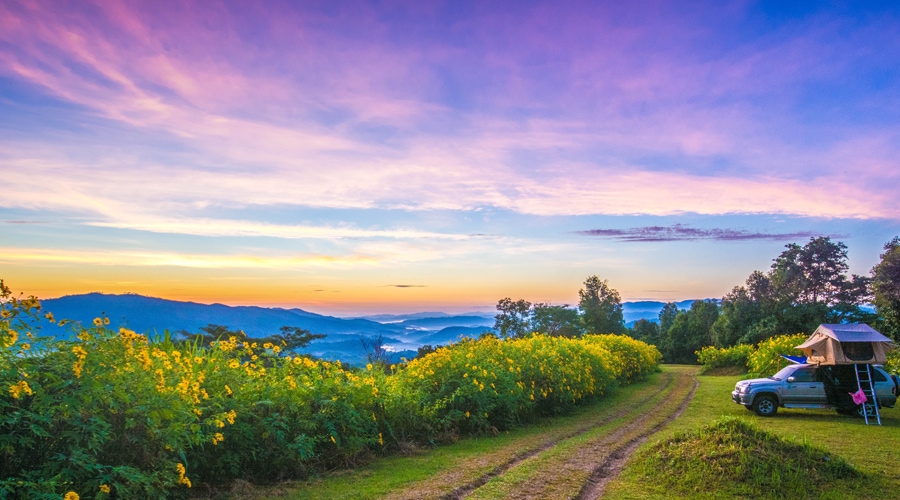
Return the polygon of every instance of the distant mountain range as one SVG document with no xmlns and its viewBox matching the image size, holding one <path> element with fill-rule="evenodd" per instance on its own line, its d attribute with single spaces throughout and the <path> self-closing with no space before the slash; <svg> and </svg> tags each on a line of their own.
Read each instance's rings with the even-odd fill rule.
<svg viewBox="0 0 900 500">
<path fill-rule="evenodd" d="M 327 337 L 313 342 L 304 352 L 327 359 L 340 359 L 346 363 L 361 363 L 366 353 L 362 341 L 380 338 L 396 359 L 414 357 L 418 348 L 424 345 L 441 345 L 467 337 L 475 338 L 484 331 L 493 331 L 494 313 L 471 313 L 452 315 L 440 312 L 428 312 L 400 315 L 384 314 L 353 318 L 341 318 L 317 314 L 296 308 L 290 309 L 183 302 L 130 294 L 120 295 L 92 293 L 42 300 L 43 311 L 52 312 L 57 319 L 68 319 L 89 326 L 95 317 L 108 316 L 112 328 L 125 327 L 141 333 L 160 334 L 164 331 L 198 333 L 201 327 L 211 324 L 223 325 L 233 330 L 242 330 L 250 337 L 261 337 L 278 333 L 282 326 L 300 327 Z M 663 301 L 623 302 L 625 321 L 630 326 L 638 319 L 657 320 Z M 71 336 L 71 330 L 44 322 L 41 334 L 65 338 Z M 691 300 L 676 303 L 679 308 L 690 308 Z"/>
</svg>

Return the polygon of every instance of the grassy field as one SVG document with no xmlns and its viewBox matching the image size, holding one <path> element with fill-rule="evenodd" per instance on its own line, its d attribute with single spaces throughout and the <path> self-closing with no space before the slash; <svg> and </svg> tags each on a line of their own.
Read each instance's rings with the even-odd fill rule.
<svg viewBox="0 0 900 500">
<path fill-rule="evenodd" d="M 833 411 L 824 410 L 780 409 L 775 417 L 769 418 L 758 417 L 730 400 L 730 392 L 739 376 L 699 376 L 700 386 L 694 399 L 685 413 L 665 429 L 645 443 L 642 449 L 669 438 L 678 433 L 698 429 L 727 416 L 741 418 L 756 427 L 790 442 L 807 444 L 824 450 L 845 459 L 865 476 L 858 479 L 841 482 L 822 496 L 828 498 L 900 498 L 900 466 L 896 459 L 900 450 L 900 408 L 882 409 L 882 425 L 866 425 L 862 419 L 842 416 Z M 720 494 L 716 484 L 706 484 L 702 490 L 676 493 L 666 486 L 651 481 L 635 460 L 619 478 L 608 486 L 604 498 L 621 499 L 670 499 L 674 497 L 707 498 L 733 498 L 726 494 Z M 781 498 L 778 492 L 759 491 L 760 497 Z"/>
<path fill-rule="evenodd" d="M 660 431 L 651 435 L 637 451 L 620 476 L 605 487 L 604 499 L 734 498 L 722 484 L 692 485 L 689 473 L 678 487 L 668 486 L 660 479 L 666 472 L 649 470 L 640 462 L 641 451 L 681 433 L 705 427 L 730 416 L 791 443 L 803 443 L 843 458 L 863 475 L 836 483 L 823 495 L 827 498 L 896 498 L 900 489 L 900 468 L 894 458 L 900 446 L 900 409 L 885 409 L 882 413 L 882 426 L 868 426 L 861 420 L 822 410 L 780 410 L 774 418 L 761 419 L 730 400 L 730 392 L 739 376 L 698 376 L 699 386 L 681 416 L 668 423 L 663 417 L 675 411 L 678 401 L 685 401 L 698 367 L 665 366 L 663 372 L 645 381 L 619 390 L 611 397 L 568 416 L 549 419 L 535 425 L 494 436 L 461 440 L 451 445 L 428 449 L 410 450 L 407 456 L 380 458 L 350 470 L 337 471 L 306 482 L 289 483 L 270 488 L 235 492 L 236 496 L 279 499 L 442 498 L 540 498 L 550 494 L 559 498 L 592 498 L 581 490 L 591 472 L 583 467 L 586 462 L 596 463 L 628 443 L 666 424 Z M 785 498 L 782 492 L 761 490 L 749 496 L 764 498 Z"/>
</svg>

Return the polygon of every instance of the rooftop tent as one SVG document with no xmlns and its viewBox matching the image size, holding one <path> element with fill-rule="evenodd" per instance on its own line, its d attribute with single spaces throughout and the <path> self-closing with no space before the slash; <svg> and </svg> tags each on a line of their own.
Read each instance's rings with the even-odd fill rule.
<svg viewBox="0 0 900 500">
<path fill-rule="evenodd" d="M 886 361 L 885 354 L 894 348 L 891 340 L 869 326 L 864 324 L 822 324 L 816 330 L 805 342 L 797 347 L 807 355 L 808 362 L 823 365 L 880 364 Z"/>
</svg>

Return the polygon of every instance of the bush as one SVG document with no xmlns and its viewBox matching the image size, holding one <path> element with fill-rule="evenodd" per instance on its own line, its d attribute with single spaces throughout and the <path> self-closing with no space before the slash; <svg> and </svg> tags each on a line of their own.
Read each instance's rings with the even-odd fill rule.
<svg viewBox="0 0 900 500">
<path fill-rule="evenodd" d="M 887 354 L 887 360 L 884 366 L 886 370 L 892 373 L 898 373 L 900 370 L 900 349 L 895 349 Z"/>
<path fill-rule="evenodd" d="M 803 353 L 795 348 L 796 346 L 802 344 L 809 336 L 801 332 L 796 334 L 776 336 L 759 343 L 756 351 L 749 356 L 748 361 L 748 368 L 751 373 L 759 375 L 769 375 L 774 373 L 787 362 L 780 355 L 800 355 Z"/>
<path fill-rule="evenodd" d="M 706 371 L 711 369 L 733 367 L 742 370 L 748 370 L 748 358 L 755 350 L 752 345 L 745 344 L 741 344 L 726 348 L 717 348 L 713 346 L 706 347 L 697 352 L 698 362 L 703 366 L 703 370 Z"/>
</svg>

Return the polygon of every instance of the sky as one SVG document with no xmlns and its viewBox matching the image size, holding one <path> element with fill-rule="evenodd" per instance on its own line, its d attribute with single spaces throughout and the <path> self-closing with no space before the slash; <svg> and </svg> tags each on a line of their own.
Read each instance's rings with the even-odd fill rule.
<svg viewBox="0 0 900 500">
<path fill-rule="evenodd" d="M 198 302 L 297 308 L 340 316 L 421 311 L 491 311 L 501 297 L 573 305 L 587 276 L 604 278 L 626 300 L 675 300 L 722 297 L 756 270 L 766 271 L 785 245 L 824 235 L 848 245 L 850 272 L 869 276 L 885 243 L 900 232 L 900 5 L 896 2 L 765 2 L 304 1 L 0 1 L 0 278 L 15 291 L 44 298 L 88 292 L 131 293 Z"/>
</svg>

